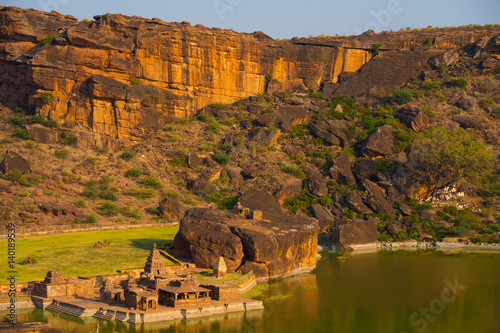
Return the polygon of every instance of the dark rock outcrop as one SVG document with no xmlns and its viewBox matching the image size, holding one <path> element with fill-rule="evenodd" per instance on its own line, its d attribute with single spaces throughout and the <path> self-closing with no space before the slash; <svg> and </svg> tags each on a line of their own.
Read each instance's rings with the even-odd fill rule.
<svg viewBox="0 0 500 333">
<path fill-rule="evenodd" d="M 383 190 L 376 184 L 368 180 L 364 180 L 363 185 L 367 191 L 370 195 L 369 201 L 371 208 L 379 214 L 391 214 L 396 215 L 396 210 L 392 206 L 385 198 L 385 194 Z"/>
<path fill-rule="evenodd" d="M 84 217 L 84 214 L 78 209 L 69 204 L 45 201 L 38 203 L 38 207 L 40 211 L 47 215 L 51 216 L 62 217 L 67 217 L 67 220 L 82 218 Z"/>
<path fill-rule="evenodd" d="M 419 132 L 425 129 L 429 122 L 427 115 L 420 109 L 411 105 L 407 105 L 397 111 L 396 115 L 402 123 L 416 132 Z"/>
<path fill-rule="evenodd" d="M 457 107 L 461 108 L 466 111 L 472 112 L 477 110 L 479 107 L 475 98 L 470 96 L 465 95 L 459 99 L 455 104 Z"/>
<path fill-rule="evenodd" d="M 313 113 L 305 109 L 301 106 L 283 106 L 276 111 L 271 113 L 267 113 L 259 117 L 255 121 L 259 126 L 263 126 L 267 127 L 272 126 L 279 126 L 286 131 L 291 129 L 292 126 L 307 123 L 311 120 Z"/>
<path fill-rule="evenodd" d="M 401 203 L 399 206 L 399 208 L 403 214 L 407 215 L 411 215 L 412 211 L 411 207 L 410 207 L 406 204 L 405 203 Z"/>
<path fill-rule="evenodd" d="M 437 217 L 436 211 L 428 209 L 425 209 L 421 212 L 420 217 L 420 218 L 428 221 L 432 221 L 436 219 Z"/>
<path fill-rule="evenodd" d="M 372 212 L 363 202 L 362 198 L 361 197 L 357 192 L 353 191 L 351 192 L 350 192 L 346 199 L 346 204 L 348 208 L 349 208 L 353 211 L 358 214 L 364 214 L 362 215 L 368 214 Z"/>
<path fill-rule="evenodd" d="M 476 128 L 480 126 L 482 122 L 477 118 L 471 115 L 465 114 L 463 115 L 459 115 L 452 117 L 454 118 L 451 119 L 460 124 L 460 126 L 466 129 L 471 128 Z"/>
<path fill-rule="evenodd" d="M 395 130 L 392 126 L 388 125 L 384 125 L 384 126 L 377 128 L 374 133 L 370 136 L 365 144 L 364 144 L 362 152 L 363 156 L 368 157 L 375 157 L 387 155 L 392 154 L 395 140 L 393 134 Z"/>
<path fill-rule="evenodd" d="M 187 162 L 188 163 L 188 167 L 192 169 L 196 169 L 197 168 L 201 165 L 202 161 L 198 156 L 196 153 L 189 152 Z"/>
<path fill-rule="evenodd" d="M 354 219 L 346 224 L 338 226 L 331 232 L 332 243 L 344 246 L 359 245 L 364 244 L 375 243 L 378 239 L 377 222 L 373 221 L 366 221 L 358 219 Z"/>
<path fill-rule="evenodd" d="M 460 55 L 458 51 L 456 50 L 449 50 L 439 55 L 432 58 L 429 62 L 434 69 L 440 69 L 442 65 L 447 64 L 445 65 L 451 66 L 455 65 L 459 60 L 460 59 Z"/>
<path fill-rule="evenodd" d="M 22 156 L 15 152 L 7 150 L 5 155 L 0 165 L 0 171 L 5 174 L 8 174 L 14 172 L 18 172 L 22 174 L 30 173 L 31 169 L 29 164 Z"/>
<path fill-rule="evenodd" d="M 352 172 L 348 155 L 342 153 L 335 159 L 332 167 L 329 172 L 332 179 L 339 183 L 344 184 L 349 186 L 357 183 Z"/>
<path fill-rule="evenodd" d="M 190 209 L 181 221 L 179 233 L 175 236 L 174 254 L 179 257 L 191 257 L 198 267 L 212 268 L 220 256 L 223 256 L 230 271 L 240 270 L 245 272 L 253 270 L 257 277 L 271 277 L 280 275 L 295 269 L 315 266 L 316 260 L 318 222 L 314 219 L 308 219 L 286 216 L 272 195 L 262 191 L 249 191 L 239 199 L 243 208 L 253 211 L 262 211 L 262 219 L 248 219 L 235 213 L 228 211 L 204 209 Z"/>
<path fill-rule="evenodd" d="M 370 159 L 361 159 L 359 162 L 358 167 L 356 171 L 356 174 L 357 178 L 361 180 L 366 179 L 370 179 L 376 174 L 378 170 L 377 163 L 374 161 Z"/>
<path fill-rule="evenodd" d="M 280 205 L 284 203 L 286 199 L 291 199 L 296 197 L 299 196 L 302 190 L 302 180 L 298 179 L 291 179 L 284 184 L 276 191 L 275 195 L 276 199 Z"/>
<path fill-rule="evenodd" d="M 217 187 L 212 183 L 203 178 L 199 178 L 197 179 L 193 179 L 188 181 L 187 185 L 188 189 L 192 190 L 195 194 L 199 195 L 204 193 L 213 192 L 217 191 Z"/>
<path fill-rule="evenodd" d="M 327 181 L 319 172 L 312 174 L 309 180 L 308 186 L 311 194 L 318 197 L 326 197 L 328 194 L 328 190 Z"/>
<path fill-rule="evenodd" d="M 159 204 L 158 210 L 162 216 L 172 221 L 180 221 L 184 215 L 186 210 L 184 206 L 175 199 L 170 197 L 165 197 Z"/>
<path fill-rule="evenodd" d="M 310 125 L 310 130 L 312 134 L 324 140 L 327 144 L 337 146 L 341 144 L 340 139 L 328 131 L 329 127 L 327 123 L 318 121 L 313 121 Z"/>
<path fill-rule="evenodd" d="M 8 181 L 1 179 L 0 180 L 0 195 L 4 194 L 8 194 L 12 193 L 11 183 Z"/>
<path fill-rule="evenodd" d="M 324 231 L 331 226 L 331 223 L 335 221 L 335 217 L 330 210 L 326 207 L 318 204 L 315 204 L 311 206 L 311 210 L 313 214 L 314 217 L 318 220 L 320 227 L 320 231 Z"/>
<path fill-rule="evenodd" d="M 402 229 L 403 228 L 399 225 L 395 224 L 390 224 L 387 228 L 388 233 L 394 237 L 397 237 Z"/>
</svg>

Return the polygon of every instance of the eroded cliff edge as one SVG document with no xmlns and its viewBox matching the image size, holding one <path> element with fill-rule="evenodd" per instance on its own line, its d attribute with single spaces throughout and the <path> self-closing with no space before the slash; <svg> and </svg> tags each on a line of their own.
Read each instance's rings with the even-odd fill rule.
<svg viewBox="0 0 500 333">
<path fill-rule="evenodd" d="M 79 21 L 73 16 L 0 6 L 0 100 L 5 103 L 18 103 L 30 106 L 33 113 L 41 114 L 60 123 L 77 123 L 82 133 L 79 145 L 114 148 L 135 143 L 142 137 L 152 133 L 170 119 L 191 116 L 204 106 L 215 103 L 230 103 L 249 96 L 263 93 L 286 92 L 308 89 L 321 90 L 327 94 L 348 95 L 371 93 L 378 93 L 395 88 L 417 73 L 419 65 L 447 49 L 462 47 L 499 31 L 498 26 L 487 30 L 480 28 L 432 29 L 415 32 L 376 34 L 369 32 L 355 37 L 300 38 L 284 41 L 274 40 L 261 32 L 250 34 L 180 23 L 166 23 L 159 20 L 108 14 L 94 17 L 94 22 Z M 49 93 L 53 98 L 41 102 L 40 95 Z M 373 51 L 373 44 L 380 44 L 380 54 Z"/>
</svg>

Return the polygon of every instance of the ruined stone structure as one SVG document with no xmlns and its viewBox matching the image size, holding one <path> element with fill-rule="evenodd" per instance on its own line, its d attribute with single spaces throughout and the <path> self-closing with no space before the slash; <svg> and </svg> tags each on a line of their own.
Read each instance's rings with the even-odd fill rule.
<svg viewBox="0 0 500 333">
<path fill-rule="evenodd" d="M 46 298 L 57 297 L 91 296 L 94 294 L 94 281 L 90 279 L 70 277 L 71 278 L 63 278 L 62 272 L 55 270 L 48 272 L 44 281 L 35 283 L 32 295 Z"/>
<path fill-rule="evenodd" d="M 157 292 L 154 290 L 150 290 L 145 288 L 140 287 L 125 289 L 125 304 L 130 308 L 147 311 L 147 310 L 156 309 L 158 305 L 157 300 L 158 302 Z"/>
<path fill-rule="evenodd" d="M 348 96 L 394 89 L 416 74 L 419 66 L 433 57 L 449 49 L 462 47 L 498 32 L 498 28 L 492 27 L 486 30 L 479 28 L 429 29 L 416 32 L 377 34 L 370 32 L 355 37 L 295 38 L 285 41 L 276 41 L 261 32 L 250 34 L 180 23 L 166 23 L 161 20 L 110 14 L 95 16 L 93 22 L 79 22 L 73 16 L 0 6 L 0 51 L 0 101 L 7 104 L 19 101 L 25 105 L 31 105 L 36 112 L 59 122 L 76 122 L 80 130 L 73 130 L 80 146 L 103 146 L 115 148 L 122 144 L 133 143 L 162 126 L 169 118 L 189 116 L 211 103 L 232 103 L 239 99 L 264 93 L 316 90 L 322 89 L 324 94 Z M 47 143 L 54 143 L 60 140 L 63 132 L 38 126 L 27 126 L 32 139 Z M 372 49 L 374 44 L 381 44 L 381 52 L 376 57 Z M 434 40 L 432 47 L 425 47 L 429 38 Z M 50 36 L 54 37 L 51 43 L 41 41 Z"/>
<path fill-rule="evenodd" d="M 112 304 L 117 304 L 121 303 L 125 300 L 125 296 L 124 294 L 125 290 L 122 288 L 114 286 L 109 280 L 105 280 L 104 286 L 102 286 L 99 291 L 100 293 L 100 300 L 107 303 Z"/>
<path fill-rule="evenodd" d="M 237 286 L 230 284 L 214 284 L 210 285 L 200 285 L 203 287 L 211 290 L 210 295 L 212 299 L 219 301 L 226 301 L 233 300 L 238 298 L 240 294 L 240 290 Z"/>
<path fill-rule="evenodd" d="M 227 267 L 226 265 L 223 257 L 220 257 L 215 264 L 213 270 L 213 276 L 218 279 L 219 278 L 223 278 L 227 277 Z"/>
</svg>

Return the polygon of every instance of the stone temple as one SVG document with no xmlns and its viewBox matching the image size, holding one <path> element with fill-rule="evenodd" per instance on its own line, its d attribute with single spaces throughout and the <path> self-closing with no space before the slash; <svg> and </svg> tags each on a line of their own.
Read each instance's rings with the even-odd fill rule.
<svg viewBox="0 0 500 333">
<path fill-rule="evenodd" d="M 109 279 L 63 278 L 60 271 L 50 271 L 43 282 L 35 283 L 32 293 L 32 299 L 35 305 L 42 308 L 79 317 L 90 316 L 102 319 L 134 323 L 161 321 L 174 319 L 207 316 L 214 314 L 263 309 L 263 302 L 243 298 L 239 295 L 243 290 L 239 285 L 217 283 L 199 284 L 196 277 L 190 274 L 186 266 L 166 266 L 159 250 L 154 245 L 147 259 L 143 270 L 138 278 L 131 275 L 122 280 Z M 227 277 L 227 269 L 224 258 L 220 257 L 214 268 L 214 278 Z M 95 287 L 99 287 L 97 293 Z"/>
</svg>

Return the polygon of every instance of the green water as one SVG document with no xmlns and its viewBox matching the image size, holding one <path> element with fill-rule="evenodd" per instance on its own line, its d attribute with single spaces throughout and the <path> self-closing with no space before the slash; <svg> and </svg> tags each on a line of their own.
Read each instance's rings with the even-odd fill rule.
<svg viewBox="0 0 500 333">
<path fill-rule="evenodd" d="M 266 299 L 265 310 L 174 322 L 134 325 L 108 322 L 94 319 L 76 320 L 70 317 L 40 310 L 19 311 L 20 321 L 44 321 L 59 329 L 68 332 L 78 328 L 80 332 L 95 332 L 96 323 L 100 325 L 100 332 L 340 332 L 344 333 L 357 332 L 412 333 L 416 332 L 441 333 L 495 333 L 500 332 L 500 253 L 487 253 L 427 251 L 384 251 L 376 253 L 328 253 L 320 260 L 315 273 L 259 286 L 255 293 L 262 292 L 261 298 Z"/>
</svg>

